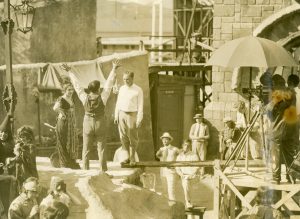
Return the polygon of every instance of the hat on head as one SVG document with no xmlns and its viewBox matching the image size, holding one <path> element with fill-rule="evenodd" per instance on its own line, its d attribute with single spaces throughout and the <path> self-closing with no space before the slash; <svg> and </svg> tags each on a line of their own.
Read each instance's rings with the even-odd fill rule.
<svg viewBox="0 0 300 219">
<path fill-rule="evenodd" d="M 192 118 L 196 119 L 203 118 L 203 114 L 197 114 Z"/>
<path fill-rule="evenodd" d="M 28 181 L 30 182 L 25 182 L 23 185 L 24 189 L 27 191 L 35 191 L 36 193 L 37 189 L 37 183 L 34 181 Z"/>
<path fill-rule="evenodd" d="M 164 133 L 163 134 L 160 138 L 160 139 L 167 138 L 169 138 L 172 142 L 173 138 L 168 132 L 166 132 Z"/>
<path fill-rule="evenodd" d="M 230 116 L 226 116 L 223 120 L 223 122 L 226 122 L 233 121 Z"/>
</svg>

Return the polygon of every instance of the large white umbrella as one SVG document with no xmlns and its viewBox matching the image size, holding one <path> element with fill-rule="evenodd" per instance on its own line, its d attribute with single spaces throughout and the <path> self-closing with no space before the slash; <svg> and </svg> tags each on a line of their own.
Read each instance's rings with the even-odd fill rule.
<svg viewBox="0 0 300 219">
<path fill-rule="evenodd" d="M 206 65 L 213 65 L 227 67 L 264 67 L 266 68 L 280 66 L 296 66 L 298 65 L 292 56 L 281 46 L 275 42 L 270 40 L 258 37 L 251 36 L 247 36 L 229 41 L 213 52 L 211 56 Z"/>
</svg>

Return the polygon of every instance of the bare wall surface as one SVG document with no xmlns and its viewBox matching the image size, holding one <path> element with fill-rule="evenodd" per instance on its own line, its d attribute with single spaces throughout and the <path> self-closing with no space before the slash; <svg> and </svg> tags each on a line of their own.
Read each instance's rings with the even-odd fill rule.
<svg viewBox="0 0 300 219">
<path fill-rule="evenodd" d="M 131 0 L 127 1 L 119 0 L 97 0 L 97 25 L 96 23 L 97 36 L 108 37 L 117 37 L 140 36 L 147 36 L 151 35 L 152 21 L 152 3 L 155 1 L 149 0 Z M 163 0 L 163 31 L 165 35 L 172 35 L 173 29 L 173 19 L 172 14 L 173 0 Z M 156 9 L 156 35 L 158 35 L 159 8 L 157 4 Z"/>
<path fill-rule="evenodd" d="M 33 31 L 26 34 L 21 33 L 15 29 L 12 35 L 13 64 L 26 63 L 49 62 L 54 62 L 73 61 L 93 59 L 96 58 L 96 0 L 74 0 L 70 1 L 43 1 L 46 2 L 42 5 L 32 5 L 36 7 L 33 23 Z M 4 55 L 4 45 L 3 32 L 0 31 L 0 44 L 0 51 Z M 5 56 L 3 55 L 0 58 L 0 64 L 5 64 Z"/>
</svg>

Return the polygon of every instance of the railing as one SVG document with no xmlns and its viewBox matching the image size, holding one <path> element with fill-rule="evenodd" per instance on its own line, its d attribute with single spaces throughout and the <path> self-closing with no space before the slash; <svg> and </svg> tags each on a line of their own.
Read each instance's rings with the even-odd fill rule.
<svg viewBox="0 0 300 219">
<path fill-rule="evenodd" d="M 151 53 L 151 60 L 149 60 L 153 63 L 157 62 L 157 59 L 159 62 L 168 61 L 172 61 L 177 60 L 179 56 L 181 58 L 180 62 L 183 63 L 181 62 L 195 63 L 192 59 L 193 53 L 197 53 L 200 57 L 203 57 L 202 61 L 196 63 L 205 63 L 208 58 L 210 57 L 210 53 L 214 50 L 214 48 L 204 42 L 208 42 L 211 40 L 208 38 L 204 38 L 203 37 L 202 42 L 197 41 L 192 37 L 188 38 L 187 42 L 188 46 L 181 46 L 179 43 L 180 40 L 186 39 L 185 37 L 179 36 L 149 36 L 149 40 L 150 39 L 154 42 L 156 42 L 156 38 L 170 38 L 161 44 L 157 43 L 159 44 L 152 43 L 150 48 L 145 49 Z M 165 59 L 167 60 L 163 60 L 163 58 L 169 54 L 172 53 L 173 55 L 171 60 Z M 171 42 L 171 48 L 165 48 L 165 47 L 170 45 L 170 41 Z M 186 54 L 188 55 L 186 59 L 184 59 L 184 58 Z M 156 55 L 157 51 L 160 54 Z"/>
</svg>

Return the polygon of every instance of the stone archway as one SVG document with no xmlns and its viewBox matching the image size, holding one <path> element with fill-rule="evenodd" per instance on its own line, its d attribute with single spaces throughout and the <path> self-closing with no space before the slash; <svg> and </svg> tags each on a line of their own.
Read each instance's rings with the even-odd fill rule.
<svg viewBox="0 0 300 219">
<path fill-rule="evenodd" d="M 293 52 L 293 48 L 298 48 L 300 45 L 300 4 L 294 4 L 281 10 L 265 19 L 261 24 L 257 26 L 253 32 L 253 35 L 256 36 L 266 38 L 274 41 L 279 43 L 287 49 L 288 51 Z"/>
</svg>

